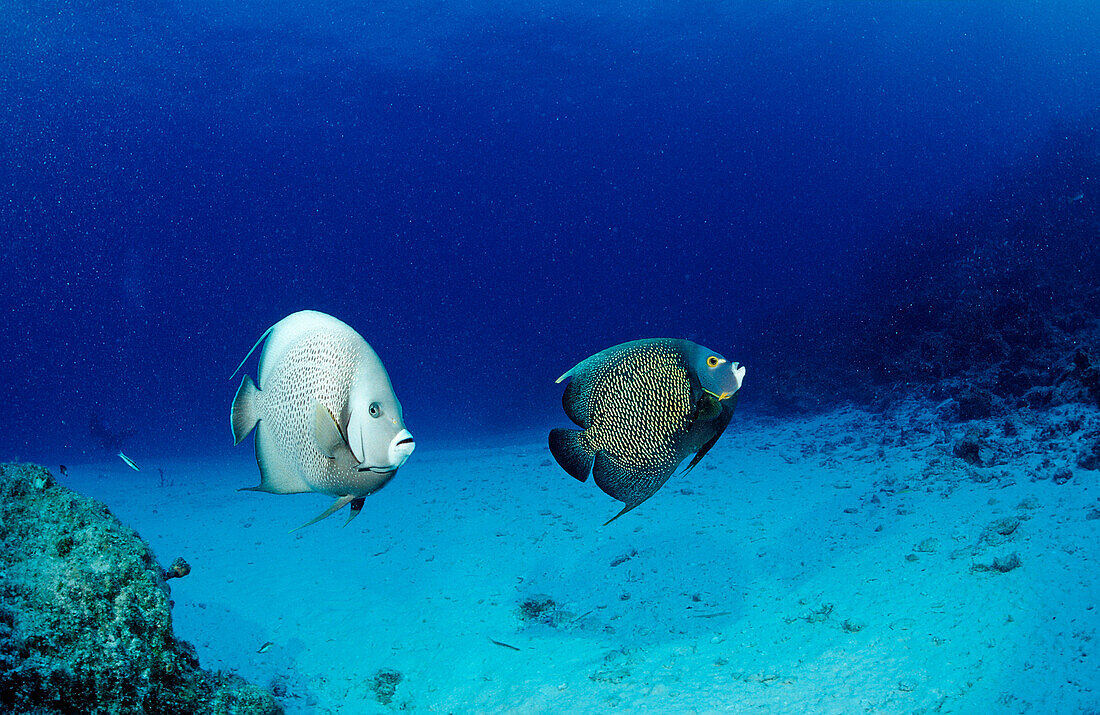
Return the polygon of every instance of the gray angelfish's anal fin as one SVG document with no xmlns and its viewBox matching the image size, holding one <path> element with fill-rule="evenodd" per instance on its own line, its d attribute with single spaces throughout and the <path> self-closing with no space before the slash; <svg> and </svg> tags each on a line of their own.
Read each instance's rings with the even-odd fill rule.
<svg viewBox="0 0 1100 715">
<path fill-rule="evenodd" d="M 294 529 L 290 530 L 291 533 L 312 525 L 330 516 L 345 506 L 363 498 L 352 495 L 347 495 L 337 499 L 332 505 L 316 517 Z"/>
<path fill-rule="evenodd" d="M 242 380 L 234 399 L 231 412 L 231 422 L 235 446 L 241 443 L 255 427 L 259 420 L 256 404 L 260 392 L 251 378 L 246 374 Z"/>
<path fill-rule="evenodd" d="M 341 468 L 352 468 L 360 463 L 354 455 L 343 432 L 331 411 L 315 398 L 314 403 L 314 437 L 317 448 L 327 458 L 335 460 Z"/>
<path fill-rule="evenodd" d="M 552 454 L 561 467 L 569 474 L 578 480 L 583 482 L 587 480 L 592 468 L 595 455 L 583 445 L 580 438 L 584 432 L 561 428 L 554 428 L 549 435 L 549 447 Z"/>
</svg>

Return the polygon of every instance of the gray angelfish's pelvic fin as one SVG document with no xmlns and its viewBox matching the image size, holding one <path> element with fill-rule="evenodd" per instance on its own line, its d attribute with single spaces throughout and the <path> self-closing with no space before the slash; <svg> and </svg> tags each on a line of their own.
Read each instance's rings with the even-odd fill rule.
<svg viewBox="0 0 1100 715">
<path fill-rule="evenodd" d="M 245 375 L 242 380 L 234 399 L 231 411 L 231 423 L 235 446 L 241 443 L 255 427 L 259 420 L 255 402 L 260 393 L 250 376 Z"/>
<path fill-rule="evenodd" d="M 346 437 L 332 412 L 315 398 L 314 403 L 314 438 L 316 445 L 320 452 L 330 459 L 336 460 L 339 466 L 343 468 L 352 468 L 360 463 L 351 450 Z"/>
<path fill-rule="evenodd" d="M 354 495 L 347 495 L 337 499 L 333 504 L 315 518 L 291 530 L 287 533 L 292 533 L 296 531 L 312 525 L 330 516 L 345 506 L 361 498 Z"/>
<path fill-rule="evenodd" d="M 361 511 L 364 505 L 365 497 L 358 497 L 350 502 L 348 519 L 346 521 L 343 526 L 346 527 Z"/>
</svg>

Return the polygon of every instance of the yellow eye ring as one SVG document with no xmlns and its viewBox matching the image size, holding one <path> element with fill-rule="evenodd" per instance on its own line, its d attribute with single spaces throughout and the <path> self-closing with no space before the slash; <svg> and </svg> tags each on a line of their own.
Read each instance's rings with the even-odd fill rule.
<svg viewBox="0 0 1100 715">
<path fill-rule="evenodd" d="M 712 355 L 707 358 L 706 362 L 709 368 L 713 368 L 718 366 L 721 362 L 719 358 Z"/>
</svg>

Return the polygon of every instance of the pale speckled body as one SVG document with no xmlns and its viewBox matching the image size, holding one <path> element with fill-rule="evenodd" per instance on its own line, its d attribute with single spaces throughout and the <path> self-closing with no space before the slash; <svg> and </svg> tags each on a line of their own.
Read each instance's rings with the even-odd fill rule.
<svg viewBox="0 0 1100 715">
<path fill-rule="evenodd" d="M 403 423 L 402 410 L 386 372 L 376 353 L 357 332 L 336 318 L 316 311 L 300 311 L 284 318 L 268 330 L 252 350 L 263 344 L 256 386 L 246 374 L 233 401 L 231 420 L 235 442 L 239 444 L 253 429 L 261 483 L 250 489 L 278 494 L 318 492 L 337 496 L 337 501 L 315 522 L 350 503 L 353 517 L 362 508 L 363 498 L 384 486 L 413 451 L 415 442 Z"/>
<path fill-rule="evenodd" d="M 367 344 L 354 332 L 324 330 L 313 330 L 297 336 L 296 341 L 284 346 L 266 345 L 260 364 L 258 383 L 260 391 L 256 404 L 257 411 L 262 422 L 270 432 L 264 437 L 281 446 L 287 462 L 296 466 L 303 481 L 309 488 L 302 491 L 316 491 L 339 496 L 351 493 L 366 495 L 382 485 L 370 488 L 369 481 L 376 480 L 375 475 L 338 464 L 320 451 L 313 438 L 314 411 L 312 405 L 315 398 L 338 418 L 348 405 L 353 379 Z"/>
</svg>

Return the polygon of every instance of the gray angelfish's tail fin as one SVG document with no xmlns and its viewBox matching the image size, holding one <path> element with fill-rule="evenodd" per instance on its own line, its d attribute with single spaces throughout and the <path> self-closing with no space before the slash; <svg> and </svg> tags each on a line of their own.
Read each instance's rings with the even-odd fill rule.
<svg viewBox="0 0 1100 715">
<path fill-rule="evenodd" d="M 564 470 L 579 481 L 586 481 L 592 469 L 595 455 L 584 446 L 580 439 L 583 431 L 560 428 L 554 428 L 549 435 L 549 448 L 555 459 Z"/>
<path fill-rule="evenodd" d="M 238 445 L 255 427 L 259 419 L 256 408 L 256 402 L 259 392 L 255 384 L 249 376 L 245 375 L 237 392 L 232 405 L 231 420 L 234 439 L 234 444 Z"/>
</svg>

